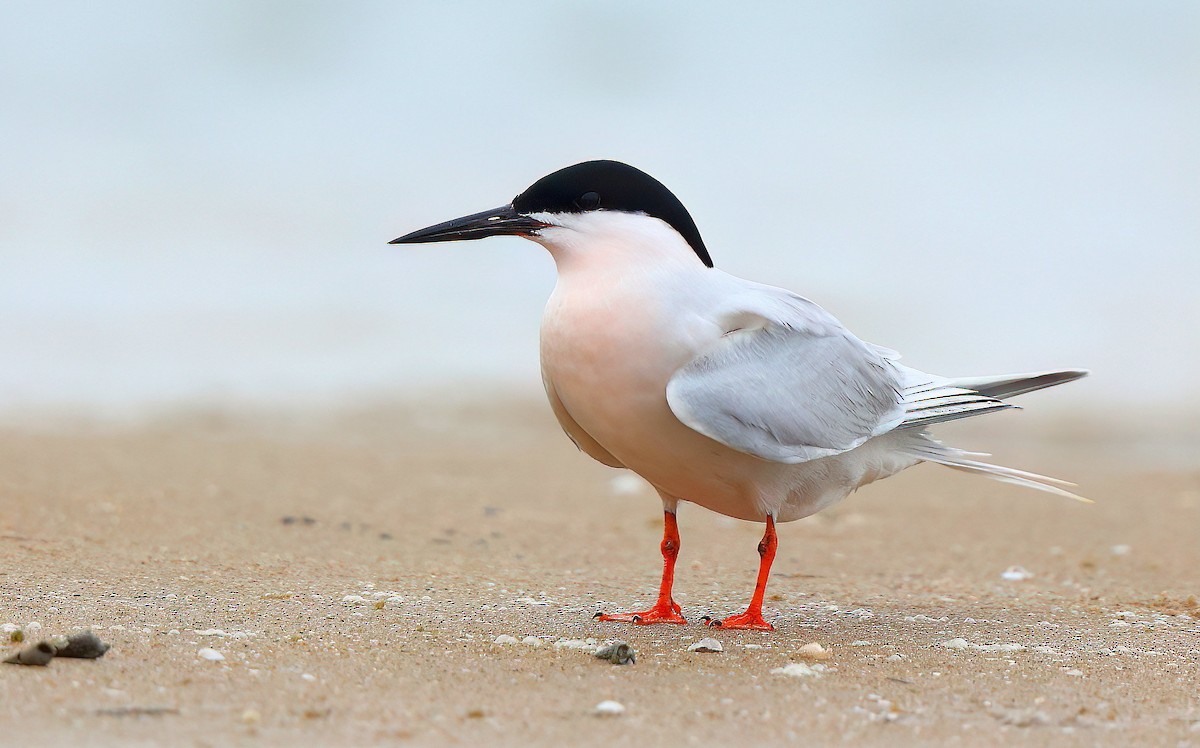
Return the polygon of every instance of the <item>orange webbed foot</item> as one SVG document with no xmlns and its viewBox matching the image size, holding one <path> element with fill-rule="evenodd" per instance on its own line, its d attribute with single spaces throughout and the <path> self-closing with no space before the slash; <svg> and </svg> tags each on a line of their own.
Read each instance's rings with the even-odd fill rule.
<svg viewBox="0 0 1200 748">
<path fill-rule="evenodd" d="M 664 623 L 678 624 L 682 625 L 688 623 L 682 615 L 680 606 L 672 602 L 669 606 L 657 605 L 647 611 L 610 614 L 596 614 L 595 618 L 600 621 L 628 622 L 640 625 L 648 625 Z"/>
<path fill-rule="evenodd" d="M 747 612 L 727 617 L 723 619 L 715 619 L 707 616 L 703 619 L 706 626 L 730 630 L 748 630 L 773 631 L 774 627 L 764 619 L 760 612 Z"/>
</svg>

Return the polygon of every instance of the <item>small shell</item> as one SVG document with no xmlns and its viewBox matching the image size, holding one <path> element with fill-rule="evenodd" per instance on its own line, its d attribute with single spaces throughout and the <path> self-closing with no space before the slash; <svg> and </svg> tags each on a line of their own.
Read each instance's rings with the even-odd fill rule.
<svg viewBox="0 0 1200 748">
<path fill-rule="evenodd" d="M 624 705 L 618 702 L 611 700 L 606 700 L 597 704 L 593 710 L 594 714 L 601 716 L 618 716 L 624 713 L 626 709 Z"/>
<path fill-rule="evenodd" d="M 636 664 L 636 652 L 628 643 L 621 641 L 614 641 L 599 648 L 594 654 L 596 658 L 608 661 L 616 665 Z"/>
<path fill-rule="evenodd" d="M 1020 566 L 1014 565 L 1005 570 L 1000 576 L 1004 581 L 1024 581 L 1034 577 L 1033 573 Z"/>
<path fill-rule="evenodd" d="M 820 643 L 814 642 L 810 642 L 799 648 L 798 655 L 807 660 L 817 661 L 830 659 L 831 655 L 829 651 L 822 647 Z"/>
<path fill-rule="evenodd" d="M 718 653 L 723 651 L 723 646 L 720 641 L 713 638 L 705 638 L 696 642 L 688 647 L 688 651 L 706 653 Z"/>
</svg>

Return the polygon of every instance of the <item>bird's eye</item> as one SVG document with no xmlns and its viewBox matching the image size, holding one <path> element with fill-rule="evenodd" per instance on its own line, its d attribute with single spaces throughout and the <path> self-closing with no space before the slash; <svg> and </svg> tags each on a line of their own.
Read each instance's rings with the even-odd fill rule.
<svg viewBox="0 0 1200 748">
<path fill-rule="evenodd" d="M 583 194 L 574 201 L 576 207 L 582 211 L 589 211 L 594 210 L 600 207 L 601 198 L 598 192 L 590 191 Z"/>
</svg>

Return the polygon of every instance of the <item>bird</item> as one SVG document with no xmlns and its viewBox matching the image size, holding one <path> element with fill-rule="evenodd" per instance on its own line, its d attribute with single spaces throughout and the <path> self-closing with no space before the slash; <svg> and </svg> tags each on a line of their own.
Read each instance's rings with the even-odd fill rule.
<svg viewBox="0 0 1200 748">
<path fill-rule="evenodd" d="M 676 517 L 681 503 L 692 503 L 733 518 L 764 523 L 756 583 L 746 611 L 722 618 L 704 617 L 705 625 L 725 629 L 774 630 L 763 614 L 764 595 L 778 544 L 775 523 L 799 520 L 835 504 L 859 488 L 924 461 L 1081 500 L 1064 481 L 976 460 L 982 455 L 943 445 L 928 432 L 934 424 L 1011 409 L 1010 397 L 1079 379 L 1089 372 L 1079 369 L 961 378 L 927 374 L 899 363 L 899 353 L 861 340 L 818 304 L 787 290 L 739 278 L 716 268 L 689 210 L 663 183 L 633 166 L 615 160 L 593 160 L 567 166 L 537 180 L 506 205 L 423 228 L 388 243 L 411 244 L 519 236 L 545 247 L 557 267 L 557 280 L 544 311 L 540 331 L 541 374 L 549 404 L 564 432 L 582 452 L 610 467 L 628 469 L 654 486 L 663 506 L 662 575 L 657 599 L 648 610 L 595 615 L 598 619 L 646 625 L 688 623 L 673 596 L 674 573 L 682 542 Z"/>
</svg>

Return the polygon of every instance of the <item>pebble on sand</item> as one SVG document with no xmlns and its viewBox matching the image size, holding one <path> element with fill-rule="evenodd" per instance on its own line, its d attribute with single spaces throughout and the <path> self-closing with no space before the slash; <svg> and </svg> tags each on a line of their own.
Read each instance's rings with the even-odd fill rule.
<svg viewBox="0 0 1200 748">
<path fill-rule="evenodd" d="M 610 700 L 606 700 L 597 704 L 593 710 L 594 714 L 601 716 L 617 716 L 623 714 L 626 710 L 625 706 L 617 701 Z"/>
<path fill-rule="evenodd" d="M 537 637 L 533 636 L 527 636 L 520 640 L 520 643 L 529 646 L 535 647 L 539 647 L 543 644 L 542 640 Z"/>
<path fill-rule="evenodd" d="M 966 650 L 969 646 L 969 642 L 962 638 L 954 638 L 949 640 L 941 642 L 940 646 L 944 648 L 955 650 Z"/>
<path fill-rule="evenodd" d="M 621 641 L 613 641 L 597 649 L 594 655 L 597 658 L 610 662 L 615 665 L 619 665 L 636 664 L 636 652 L 627 642 Z"/>
<path fill-rule="evenodd" d="M 1000 576 L 1004 581 L 1024 581 L 1033 578 L 1034 574 L 1020 566 L 1014 565 L 1005 570 Z"/>
<path fill-rule="evenodd" d="M 799 656 L 808 660 L 828 660 L 831 656 L 830 652 L 823 647 L 820 643 L 815 642 L 811 642 L 802 646 L 798 651 Z"/>
<path fill-rule="evenodd" d="M 45 666 L 54 658 L 56 650 L 54 646 L 47 642 L 43 641 L 33 645 L 26 647 L 4 660 L 5 663 L 29 666 Z"/>
<path fill-rule="evenodd" d="M 826 670 L 826 666 L 819 664 L 809 665 L 802 663 L 791 663 L 786 666 L 772 669 L 770 673 L 789 677 L 800 678 L 820 678 Z"/>
<path fill-rule="evenodd" d="M 501 645 L 513 645 L 520 642 L 515 637 L 505 634 L 503 634 L 496 637 L 493 641 L 494 644 Z"/>
<path fill-rule="evenodd" d="M 59 636 L 28 646 L 4 660 L 5 663 L 35 666 L 45 666 L 55 657 L 94 659 L 101 657 L 108 651 L 109 645 L 103 643 L 90 629 L 70 636 Z"/>
<path fill-rule="evenodd" d="M 1026 647 L 1018 643 L 999 643 L 997 644 L 987 644 L 979 645 L 971 644 L 969 648 L 984 652 L 996 652 L 1007 653 L 1025 651 Z"/>
<path fill-rule="evenodd" d="M 723 651 L 723 647 L 720 641 L 713 638 L 704 638 L 688 646 L 688 651 L 706 653 L 718 653 Z"/>
<path fill-rule="evenodd" d="M 104 643 L 92 630 L 86 630 L 66 637 L 65 645 L 58 646 L 56 656 L 60 657 L 90 659 L 96 659 L 103 656 L 110 648 L 110 644 Z"/>
<path fill-rule="evenodd" d="M 201 658 L 206 660 L 215 662 L 224 661 L 225 659 L 224 655 L 220 652 L 211 648 L 206 647 L 198 650 L 197 655 Z"/>
</svg>

